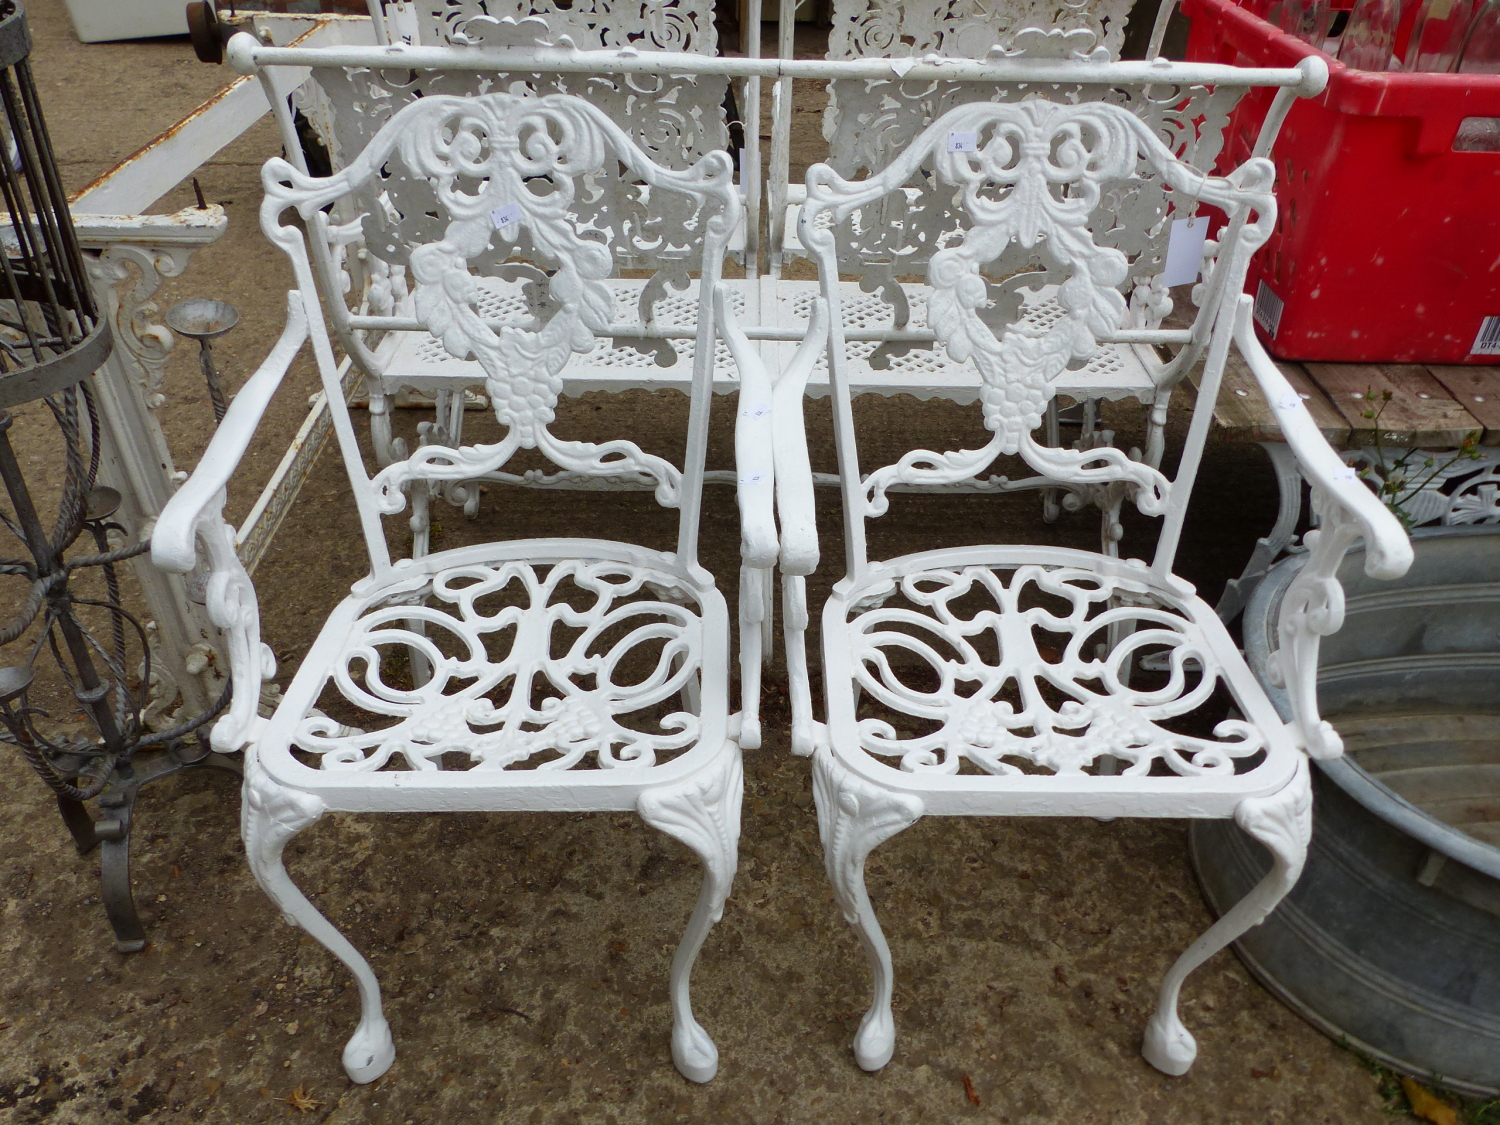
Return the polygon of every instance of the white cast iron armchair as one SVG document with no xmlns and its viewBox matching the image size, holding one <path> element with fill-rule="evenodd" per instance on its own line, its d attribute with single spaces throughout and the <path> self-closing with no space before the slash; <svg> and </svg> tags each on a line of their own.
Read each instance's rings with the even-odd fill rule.
<svg viewBox="0 0 1500 1125">
<path fill-rule="evenodd" d="M 727 155 L 712 152 L 684 172 L 660 169 L 595 107 L 578 97 L 490 94 L 471 98 L 427 97 L 400 110 L 346 168 L 328 179 L 309 177 L 279 158 L 265 165 L 262 227 L 290 257 L 296 282 L 282 341 L 237 397 L 198 468 L 164 510 L 152 540 L 157 565 L 185 574 L 197 565 L 197 539 L 209 554 L 209 610 L 232 637 L 234 700 L 212 735 L 217 750 L 246 749 L 243 830 L 251 870 L 276 905 L 344 962 L 360 985 L 361 1020 L 343 1055 L 354 1081 L 370 1082 L 390 1067 L 395 1051 L 369 964 L 290 881 L 281 858 L 288 839 L 329 811 L 631 810 L 696 851 L 705 866 L 704 886 L 671 969 L 673 1061 L 684 1075 L 700 1083 L 714 1076 L 718 1053 L 689 1007 L 689 973 L 707 932 L 720 915 L 735 868 L 743 773 L 727 696 L 729 631 L 725 602 L 696 558 L 716 321 L 711 296 L 741 204 Z M 282 216 L 293 209 L 317 237 L 326 205 L 397 173 L 429 182 L 443 215 L 432 239 L 412 249 L 412 316 L 457 356 L 476 356 L 504 435 L 496 444 L 452 448 L 429 444 L 369 475 L 342 394 L 303 233 Z M 295 351 L 310 336 L 370 558 L 370 571 L 330 615 L 269 721 L 255 717 L 260 684 L 275 665 L 259 639 L 255 592 L 236 558 L 221 512 L 227 485 Z M 559 438 L 550 428 L 567 358 L 593 348 L 612 311 L 608 249 L 581 232 L 573 205 L 586 180 L 622 166 L 650 187 L 652 205 L 684 207 L 695 212 L 702 292 L 686 454 L 681 469 L 624 438 L 597 445 Z M 523 449 L 579 475 L 649 474 L 659 503 L 681 511 L 675 552 L 586 538 L 496 542 L 393 561 L 381 518 L 402 512 L 409 493 L 498 470 Z M 469 262 L 497 245 L 523 236 L 555 262 L 544 317 L 487 319 Z M 411 676 L 402 683 L 384 665 L 409 653 Z"/>
<path fill-rule="evenodd" d="M 801 238 L 816 256 L 830 313 L 828 335 L 848 567 L 823 609 L 822 632 L 827 727 L 801 720 L 814 753 L 814 789 L 828 874 L 838 901 L 865 946 L 874 977 L 874 998 L 853 1043 L 858 1064 L 873 1071 L 890 1060 L 894 1042 L 891 957 L 866 893 L 862 868 L 871 849 L 924 815 L 1232 817 L 1272 852 L 1275 866 L 1265 880 L 1179 958 L 1164 980 L 1142 1053 L 1169 1075 L 1187 1071 L 1197 1048 L 1175 1012 L 1186 974 L 1267 914 L 1298 879 L 1310 833 L 1309 758 L 1339 755 L 1339 736 L 1317 713 L 1315 685 L 1318 641 L 1342 623 L 1342 595 L 1334 573 L 1346 548 L 1362 536 L 1373 577 L 1398 577 L 1411 562 L 1410 545 L 1398 522 L 1328 447 L 1297 397 L 1254 340 L 1242 286 L 1249 255 L 1268 237 L 1275 220 L 1272 162 L 1254 157 L 1225 178 L 1207 177 L 1182 162 L 1128 109 L 1105 103 L 1062 104 L 1036 99 L 956 108 L 929 127 L 894 164 L 866 180 L 851 183 L 823 164 L 809 170 Z M 1064 450 L 1036 440 L 1053 387 L 1069 367 L 1096 353 L 1128 317 L 1126 255 L 1099 242 L 1091 224 L 1102 188 L 1137 175 L 1141 163 L 1163 179 L 1177 207 L 1211 204 L 1229 216 L 1216 261 L 1199 291 L 1196 335 L 1207 343 L 1206 369 L 1179 466 L 1173 478 L 1117 449 Z M 834 231 L 851 213 L 899 188 L 923 162 L 960 197 L 970 225 L 930 259 L 929 320 L 950 360 L 975 367 L 991 441 L 978 451 L 916 452 L 860 475 Z M 1231 339 L 1250 362 L 1313 489 L 1321 528 L 1310 537 L 1311 557 L 1282 608 L 1279 671 L 1294 698 L 1294 720 L 1282 723 L 1214 611 L 1171 571 Z M 886 514 L 888 490 L 897 483 L 951 484 L 983 472 L 999 456 L 1014 456 L 1058 484 L 1118 491 L 1163 525 L 1152 562 L 1027 544 L 956 547 L 879 561 L 867 557 L 865 521 Z M 993 327 L 985 315 L 987 267 L 1016 243 L 1042 251 L 1064 278 L 1056 294 L 1063 315 L 1045 329 L 1021 321 Z M 778 462 L 778 506 L 784 534 L 813 528 L 810 487 L 785 488 L 792 467 Z M 803 578 L 787 578 L 788 645 L 801 647 L 794 629 Z M 947 151 L 954 130 L 977 136 L 975 151 Z M 1211 709 L 1218 685 L 1227 689 L 1239 717 Z M 1141 667 L 1148 655 L 1167 671 L 1155 675 Z"/>
</svg>

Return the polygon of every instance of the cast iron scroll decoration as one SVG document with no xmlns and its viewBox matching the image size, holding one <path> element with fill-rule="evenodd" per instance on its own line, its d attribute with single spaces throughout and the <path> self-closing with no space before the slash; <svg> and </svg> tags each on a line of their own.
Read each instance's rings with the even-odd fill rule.
<svg viewBox="0 0 1500 1125">
<path fill-rule="evenodd" d="M 823 132 L 830 145 L 829 165 L 848 179 L 885 167 L 906 151 L 931 122 L 959 105 L 980 101 L 1018 101 L 1038 97 L 1075 104 L 1104 102 L 1127 107 L 1179 159 L 1205 173 L 1215 167 L 1229 115 L 1243 90 L 1164 83 L 1150 86 L 1026 83 L 981 84 L 903 80 L 898 59 L 890 79 L 831 81 Z M 897 5 L 871 0 L 837 6 L 830 58 L 902 54 L 916 61 L 929 52 L 975 58 L 1054 59 L 1105 65 L 1118 54 L 1125 16 L 1115 5 L 1059 5 L 1058 26 L 996 19 L 985 20 L 985 0 L 951 0 L 940 15 L 931 4 Z M 871 293 L 881 281 L 889 295 L 893 277 L 920 273 L 939 249 L 962 237 L 971 224 L 960 199 L 937 185 L 931 160 L 889 195 L 864 207 L 854 222 L 837 230 L 840 270 L 862 274 Z M 1092 226 L 1100 244 L 1122 251 L 1129 261 L 1132 326 L 1155 327 L 1172 309 L 1161 279 L 1170 229 L 1171 192 L 1149 160 L 1145 159 L 1101 185 Z M 1062 280 L 1045 257 L 1021 242 L 1006 248 L 988 272 L 1005 283 L 991 284 L 996 319 L 1020 306 L 1023 289 L 1034 291 Z"/>
</svg>

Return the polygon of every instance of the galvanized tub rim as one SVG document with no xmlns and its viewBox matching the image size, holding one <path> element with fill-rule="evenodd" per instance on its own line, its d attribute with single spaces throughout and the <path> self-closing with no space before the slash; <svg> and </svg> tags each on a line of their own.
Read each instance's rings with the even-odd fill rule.
<svg viewBox="0 0 1500 1125">
<path fill-rule="evenodd" d="M 1365 771 L 1348 757 L 1313 762 L 1332 782 L 1376 816 L 1430 848 L 1493 879 L 1500 880 L 1500 849 L 1478 840 L 1429 815 Z M 1271 634 L 1284 592 L 1307 559 L 1306 555 L 1293 556 L 1274 567 L 1252 593 L 1244 613 L 1244 650 L 1249 665 L 1284 721 L 1291 720 L 1291 705 L 1286 691 L 1271 684 L 1265 670 L 1272 651 Z M 1500 535 L 1500 525 L 1471 525 L 1467 526 L 1420 528 L 1410 533 L 1415 544 L 1430 539 Z M 1363 544 L 1349 551 L 1347 559 L 1354 560 L 1364 555 Z M 1255 620 L 1267 623 L 1264 632 L 1249 627 Z M 1472 653 L 1464 657 L 1472 663 Z"/>
</svg>

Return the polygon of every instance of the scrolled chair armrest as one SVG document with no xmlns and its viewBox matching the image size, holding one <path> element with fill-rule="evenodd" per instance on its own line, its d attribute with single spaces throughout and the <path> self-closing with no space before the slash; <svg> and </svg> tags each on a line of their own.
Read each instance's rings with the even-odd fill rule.
<svg viewBox="0 0 1500 1125">
<path fill-rule="evenodd" d="M 1372 578 L 1393 579 L 1405 574 L 1414 559 L 1410 539 L 1399 520 L 1341 459 L 1321 433 L 1301 399 L 1256 339 L 1251 318 L 1253 299 L 1243 294 L 1237 302 L 1234 339 L 1272 408 L 1283 435 L 1311 489 L 1313 511 L 1319 516 L 1319 527 L 1303 537 L 1309 556 L 1283 595 L 1277 618 L 1278 648 L 1271 656 L 1267 669 L 1274 683 L 1287 689 L 1293 716 L 1291 724 L 1300 745 L 1315 759 L 1335 758 L 1343 753 L 1342 740 L 1332 725 L 1320 717 L 1317 705 L 1317 676 L 1320 639 L 1338 631 L 1344 620 L 1344 591 L 1336 575 L 1344 556 L 1357 540 L 1365 541 L 1365 571 Z"/>
<path fill-rule="evenodd" d="M 759 354 L 739 326 L 730 308 L 728 289 L 721 283 L 714 288 L 715 319 L 740 375 L 735 432 L 735 467 L 742 539 L 741 550 L 743 565 L 768 570 L 776 561 L 778 546 L 774 508 L 775 467 L 774 463 L 772 381 Z"/>
<path fill-rule="evenodd" d="M 814 486 L 805 436 L 803 408 L 806 383 L 826 343 L 829 311 L 824 297 L 814 301 L 808 328 L 790 363 L 774 380 L 728 308 L 727 289 L 721 284 L 715 294 L 717 315 L 724 338 L 740 374 L 739 412 L 736 423 L 736 456 L 743 540 L 742 553 L 746 565 L 768 567 L 779 561 L 785 574 L 806 575 L 816 569 L 819 554 L 814 505 Z"/>
<path fill-rule="evenodd" d="M 308 334 L 307 316 L 300 293 L 294 289 L 287 294 L 287 321 L 281 337 L 263 363 L 237 393 L 196 468 L 163 508 L 152 535 L 152 562 L 159 568 L 178 573 L 193 571 L 197 561 L 195 543 L 197 520 L 208 508 L 222 506 L 221 494 L 237 469 L 274 394 Z"/>
<path fill-rule="evenodd" d="M 289 291 L 287 322 L 280 339 L 260 367 L 236 395 L 195 470 L 163 508 L 151 536 L 151 560 L 160 569 L 185 575 L 198 565 L 198 543 L 202 542 L 207 563 L 205 605 L 210 619 L 222 632 L 234 688 L 229 709 L 215 724 L 210 737 L 214 749 L 222 753 L 240 749 L 255 736 L 261 683 L 275 674 L 274 655 L 260 641 L 258 608 L 253 584 L 236 554 L 234 530 L 225 523 L 222 514 L 228 481 L 235 472 L 271 399 L 308 334 L 307 316 L 299 291 Z"/>
</svg>

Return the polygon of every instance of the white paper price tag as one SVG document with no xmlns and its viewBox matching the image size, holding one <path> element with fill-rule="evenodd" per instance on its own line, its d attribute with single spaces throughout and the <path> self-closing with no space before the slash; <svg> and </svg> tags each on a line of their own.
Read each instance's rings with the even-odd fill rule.
<svg viewBox="0 0 1500 1125">
<path fill-rule="evenodd" d="M 387 5 L 386 12 L 390 39 L 394 43 L 400 43 L 410 46 L 420 45 L 419 19 L 415 4 L 408 0 L 399 0 L 399 2 Z"/>
<path fill-rule="evenodd" d="M 947 141 L 947 152 L 970 152 L 977 151 L 978 143 L 978 134 L 974 131 L 949 131 Z"/>
<path fill-rule="evenodd" d="M 1350 466 L 1345 466 L 1334 471 L 1333 478 L 1336 481 L 1354 481 L 1358 479 L 1356 470 Z"/>
<path fill-rule="evenodd" d="M 510 203 L 490 211 L 490 218 L 495 229 L 500 230 L 520 221 L 522 217 L 522 213 L 518 204 Z"/>
<path fill-rule="evenodd" d="M 1289 410 L 1302 406 L 1302 400 L 1296 392 L 1290 391 L 1285 391 L 1277 402 L 1278 407 L 1284 410 Z"/>
<path fill-rule="evenodd" d="M 763 470 L 752 470 L 740 475 L 737 482 L 742 485 L 752 485 L 760 483 L 769 479 L 771 474 L 767 471 Z"/>
<path fill-rule="evenodd" d="M 771 413 L 773 408 L 771 404 L 767 403 L 753 403 L 744 408 L 740 412 L 742 416 L 754 419 L 758 419 Z"/>
<path fill-rule="evenodd" d="M 891 69 L 895 72 L 898 77 L 904 78 L 906 74 L 918 64 L 919 60 L 915 58 L 904 58 L 894 59 L 890 61 Z"/>
<path fill-rule="evenodd" d="M 1167 287 L 1195 283 L 1201 272 L 1203 251 L 1208 231 L 1208 216 L 1199 216 L 1191 218 L 1173 220 L 1163 273 L 1163 282 Z"/>
</svg>

